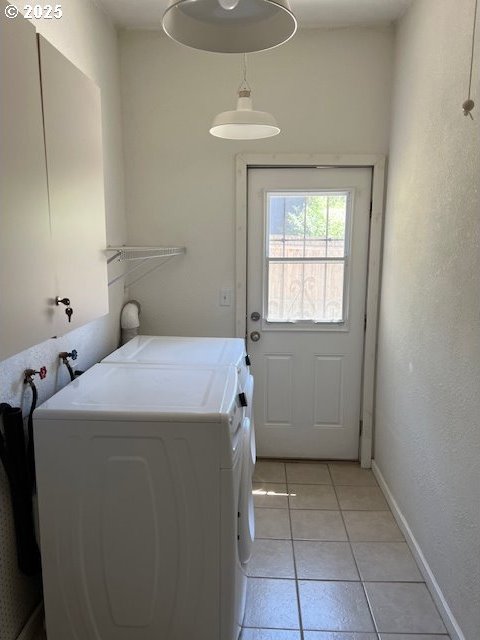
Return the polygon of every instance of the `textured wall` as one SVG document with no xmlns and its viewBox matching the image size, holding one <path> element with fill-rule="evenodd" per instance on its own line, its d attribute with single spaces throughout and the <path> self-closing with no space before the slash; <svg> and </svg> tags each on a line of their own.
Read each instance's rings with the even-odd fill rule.
<svg viewBox="0 0 480 640">
<path fill-rule="evenodd" d="M 123 32 L 121 36 L 122 80 L 126 168 L 126 196 L 129 239 L 134 243 L 170 243 L 187 245 L 187 256 L 175 259 L 131 289 L 134 296 L 142 303 L 145 332 L 191 335 L 234 335 L 234 307 L 219 307 L 219 290 L 224 287 L 234 288 L 235 239 L 234 233 L 235 201 L 234 178 L 234 157 L 239 152 L 275 153 L 386 153 L 388 147 L 391 76 L 393 57 L 393 32 L 389 29 L 340 29 L 301 31 L 286 45 L 273 50 L 248 56 L 249 76 L 255 108 L 274 112 L 282 129 L 280 136 L 264 141 L 236 142 L 215 139 L 207 132 L 217 112 L 235 108 L 237 88 L 241 80 L 241 55 L 226 56 L 195 51 L 174 43 L 163 34 L 150 32 Z"/>
<path fill-rule="evenodd" d="M 61 20 L 35 21 L 36 29 L 84 72 L 97 82 L 101 89 L 104 139 L 105 188 L 107 223 L 107 239 L 110 244 L 124 243 L 126 230 L 123 197 L 123 156 L 122 152 L 117 35 L 109 20 L 90 0 L 69 0 L 62 4 L 64 15 Z M 119 310 L 123 301 L 123 288 L 120 282 L 110 290 L 110 314 L 58 340 L 50 340 L 0 363 L 0 401 L 23 406 L 27 412 L 31 395 L 23 388 L 22 375 L 24 368 L 45 365 L 49 371 L 47 379 L 38 383 L 40 402 L 46 399 L 68 382 L 65 367 L 59 368 L 58 353 L 63 350 L 77 349 L 80 355 L 77 365 L 79 369 L 86 369 L 116 347 L 118 339 Z M 19 634 L 39 598 L 38 585 L 17 572 L 10 502 L 4 471 L 0 464 L 0 640 L 14 640 Z M 18 285 L 12 273 L 12 287 Z M 19 313 L 29 312 L 19 307 Z M 72 249 L 81 252 L 81 246 Z"/>
<path fill-rule="evenodd" d="M 478 640 L 480 627 L 480 282 L 480 145 L 479 44 L 475 56 L 473 96 L 477 103 L 474 122 L 462 115 L 461 104 L 466 97 L 474 4 L 473 0 L 418 0 L 403 19 L 397 33 L 393 120 L 390 159 L 379 341 L 375 459 L 406 518 L 467 640 Z"/>
</svg>

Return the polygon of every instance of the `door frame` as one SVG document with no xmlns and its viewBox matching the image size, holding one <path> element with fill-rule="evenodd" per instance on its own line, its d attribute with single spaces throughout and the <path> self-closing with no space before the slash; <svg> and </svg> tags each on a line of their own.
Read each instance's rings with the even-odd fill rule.
<svg viewBox="0 0 480 640">
<path fill-rule="evenodd" d="M 246 337 L 247 307 L 247 176 L 249 168 L 372 168 L 371 206 L 368 253 L 365 338 L 362 375 L 362 401 L 359 455 L 361 466 L 366 469 L 371 467 L 373 447 L 375 385 L 378 319 L 384 215 L 385 167 L 386 161 L 385 156 L 374 154 L 340 154 L 336 155 L 314 154 L 249 154 L 241 153 L 236 156 L 236 210 L 235 321 L 235 335 L 242 338 Z"/>
</svg>

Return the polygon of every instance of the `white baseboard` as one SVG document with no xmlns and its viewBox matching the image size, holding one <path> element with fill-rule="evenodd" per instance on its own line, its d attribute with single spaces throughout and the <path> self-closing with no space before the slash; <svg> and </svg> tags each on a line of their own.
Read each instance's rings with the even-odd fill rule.
<svg viewBox="0 0 480 640">
<path fill-rule="evenodd" d="M 386 482 L 379 468 L 374 460 L 372 460 L 372 470 L 384 494 L 396 521 L 402 532 L 423 576 L 452 640 L 466 640 L 464 635 L 448 604 L 432 571 L 405 517 L 401 511 Z"/>
<path fill-rule="evenodd" d="M 35 609 L 18 637 L 17 640 L 34 640 L 41 630 L 43 623 L 43 604 L 39 604 Z"/>
</svg>

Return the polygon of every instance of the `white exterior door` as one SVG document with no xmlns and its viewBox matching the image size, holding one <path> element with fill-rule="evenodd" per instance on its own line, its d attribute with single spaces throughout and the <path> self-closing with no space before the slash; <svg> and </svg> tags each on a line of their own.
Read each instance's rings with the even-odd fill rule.
<svg viewBox="0 0 480 640">
<path fill-rule="evenodd" d="M 369 229 L 372 172 L 369 168 L 255 168 L 248 170 L 247 338 L 256 384 L 254 411 L 259 454 L 264 456 L 330 459 L 358 459 Z"/>
</svg>

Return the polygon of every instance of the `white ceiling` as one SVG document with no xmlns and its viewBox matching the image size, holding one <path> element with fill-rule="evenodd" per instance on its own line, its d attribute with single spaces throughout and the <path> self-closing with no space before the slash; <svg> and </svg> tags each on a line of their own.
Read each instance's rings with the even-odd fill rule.
<svg viewBox="0 0 480 640">
<path fill-rule="evenodd" d="M 296 16 L 300 27 L 314 28 L 325 27 L 380 25 L 390 24 L 403 14 L 413 0 L 290 0 L 291 9 Z M 168 4 L 168 0 L 97 0 L 104 8 L 118 26 L 126 28 L 161 30 L 161 22 L 163 13 Z"/>
</svg>

